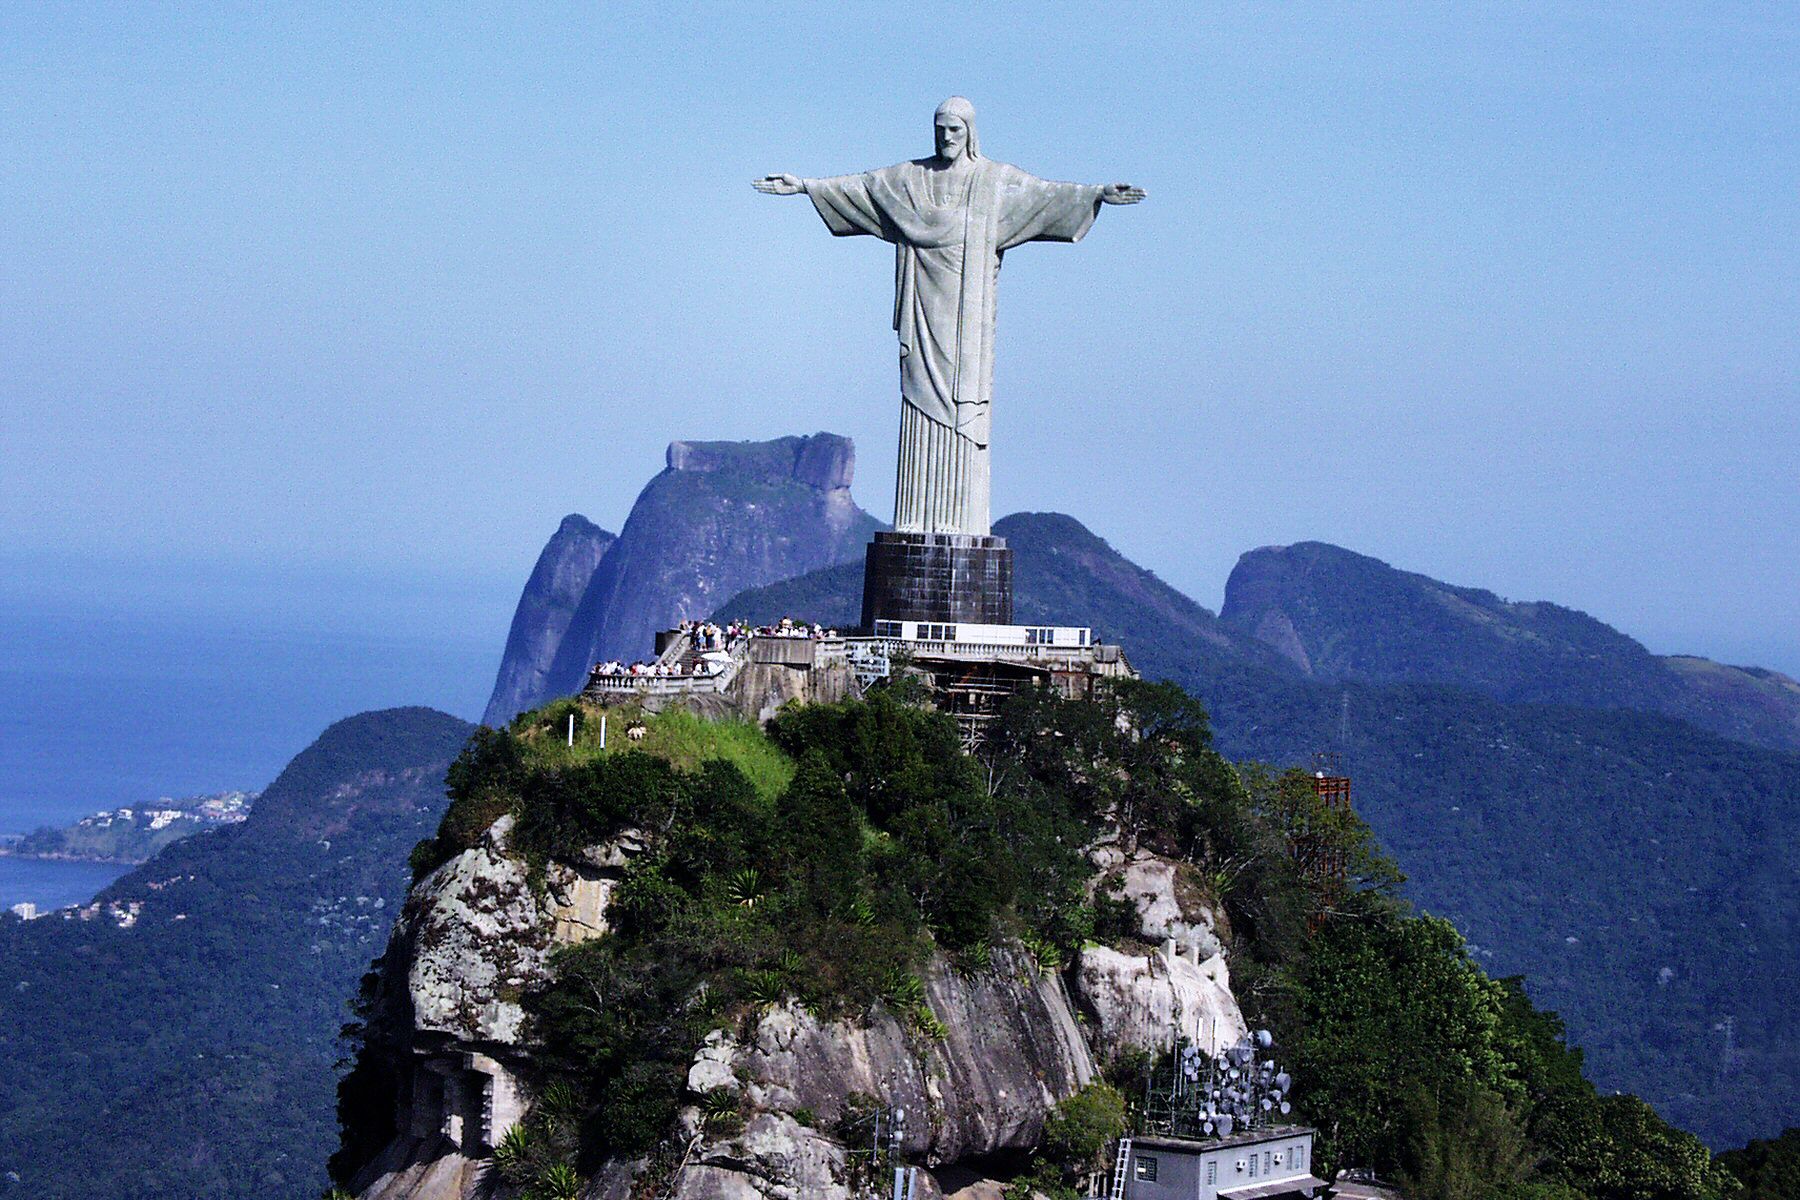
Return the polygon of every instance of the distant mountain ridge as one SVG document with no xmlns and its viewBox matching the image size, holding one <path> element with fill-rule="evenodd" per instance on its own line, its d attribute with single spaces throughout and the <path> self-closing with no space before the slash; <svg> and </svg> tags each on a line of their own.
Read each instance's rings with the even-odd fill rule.
<svg viewBox="0 0 1800 1200">
<path fill-rule="evenodd" d="M 684 618 L 699 617 L 734 592 L 859 557 L 879 522 L 856 505 L 849 490 L 854 476 L 854 445 L 847 437 L 821 433 L 759 442 L 671 442 L 664 469 L 643 489 L 616 540 L 575 515 L 566 519 L 543 553 L 523 594 L 484 723 L 497 724 L 549 698 L 578 691 L 596 661 L 633 661 L 650 655 L 654 633 Z M 587 576 L 572 607 L 567 600 L 584 568 Z"/>
<path fill-rule="evenodd" d="M 1252 550 L 1241 557 L 1229 579 L 1219 620 L 1238 634 L 1264 642 L 1315 680 L 1376 683 L 1439 683 L 1465 687 L 1502 701 L 1631 709 L 1674 716 L 1722 736 L 1781 749 L 1800 750 L 1800 683 L 1774 672 L 1726 666 L 1696 656 L 1662 657 L 1585 613 L 1547 602 L 1507 602 L 1487 590 L 1449 585 L 1325 543 L 1307 542 Z"/>
</svg>

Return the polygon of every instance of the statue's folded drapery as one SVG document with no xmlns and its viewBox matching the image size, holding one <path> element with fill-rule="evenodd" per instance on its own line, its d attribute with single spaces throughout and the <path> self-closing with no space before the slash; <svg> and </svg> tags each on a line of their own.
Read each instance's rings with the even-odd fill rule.
<svg viewBox="0 0 1800 1200">
<path fill-rule="evenodd" d="M 1045 181 L 1008 164 L 977 158 L 968 170 L 948 179 L 952 186 L 945 203 L 933 198 L 933 174 L 941 186 L 947 179 L 925 159 L 862 174 L 806 180 L 803 185 L 831 232 L 837 236 L 873 235 L 896 246 L 894 326 L 899 336 L 903 409 L 895 524 L 897 529 L 982 534 L 989 532 L 988 455 L 997 276 L 1004 251 L 1031 240 L 1077 242 L 1092 225 L 1101 203 L 1101 186 Z"/>
</svg>

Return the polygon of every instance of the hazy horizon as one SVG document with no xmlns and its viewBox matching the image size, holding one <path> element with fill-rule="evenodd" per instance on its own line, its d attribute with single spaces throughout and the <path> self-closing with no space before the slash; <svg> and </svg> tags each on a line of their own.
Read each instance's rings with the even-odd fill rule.
<svg viewBox="0 0 1800 1200">
<path fill-rule="evenodd" d="M 871 239 L 831 239 L 805 200 L 756 196 L 753 175 L 858 171 L 926 152 L 931 109 L 951 91 L 974 100 L 983 151 L 1048 177 L 1141 183 L 1147 203 L 1104 212 L 1085 242 L 1009 253 L 1000 292 L 994 446 L 994 511 L 1065 511 L 1213 610 L 1238 554 L 1260 545 L 1323 540 L 1450 582 L 1583 609 L 1651 647 L 1800 674 L 1800 111 L 1800 15 L 1725 18 L 1705 6 L 1571 11 L 1552 6 L 1422 11 L 1043 9 L 1026 37 L 1005 9 L 934 5 L 671 14 L 655 10 L 189 11 L 17 4 L 0 11 L 0 141 L 14 186 L 0 191 L 0 379 L 10 410 L 0 429 L 0 565 L 49 611 L 105 611 L 128 621 L 243 612 L 252 628 L 416 635 L 433 665 L 498 658 L 516 593 L 557 519 L 574 510 L 615 531 L 672 439 L 761 439 L 828 428 L 857 440 L 859 502 L 889 515 L 897 407 L 889 252 Z M 429 684 L 449 698 L 488 688 L 487 678 Z M 384 697 L 401 681 L 391 672 L 348 693 Z"/>
</svg>

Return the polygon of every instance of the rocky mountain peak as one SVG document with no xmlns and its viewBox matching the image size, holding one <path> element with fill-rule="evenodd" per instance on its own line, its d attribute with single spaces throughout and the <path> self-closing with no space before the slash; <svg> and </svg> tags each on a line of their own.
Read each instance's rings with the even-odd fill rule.
<svg viewBox="0 0 1800 1200">
<path fill-rule="evenodd" d="M 686 618 L 704 617 L 732 594 L 858 557 L 879 523 L 856 505 L 850 493 L 855 457 L 851 439 L 823 432 L 759 442 L 674 441 L 666 451 L 666 467 L 643 489 L 616 540 L 582 518 L 567 518 L 543 553 L 521 600 L 485 722 L 495 726 L 546 700 L 579 691 L 595 661 L 634 661 L 650 654 L 655 632 Z"/>
<path fill-rule="evenodd" d="M 565 516 L 540 555 L 522 593 L 509 633 L 501 667 L 482 722 L 489 725 L 501 724 L 543 695 L 546 679 L 557 650 L 599 564 L 617 538 L 578 513 Z"/>
<path fill-rule="evenodd" d="M 790 436 L 764 442 L 674 441 L 667 447 L 666 458 L 667 470 L 700 474 L 727 472 L 778 480 L 782 475 L 821 491 L 849 490 L 854 478 L 855 454 L 852 439 L 823 432 L 808 436 Z"/>
</svg>

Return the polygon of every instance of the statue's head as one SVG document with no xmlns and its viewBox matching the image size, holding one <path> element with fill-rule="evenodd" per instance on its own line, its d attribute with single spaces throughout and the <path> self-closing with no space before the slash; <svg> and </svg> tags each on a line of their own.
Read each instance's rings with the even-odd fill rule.
<svg viewBox="0 0 1800 1200">
<path fill-rule="evenodd" d="M 952 96 L 937 107 L 934 119 L 936 152 L 938 157 L 948 160 L 980 157 L 975 121 L 975 110 L 971 102 L 961 96 Z"/>
</svg>

